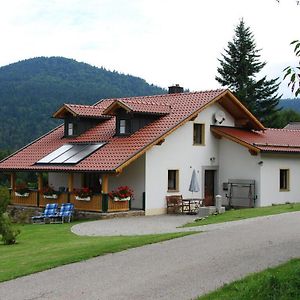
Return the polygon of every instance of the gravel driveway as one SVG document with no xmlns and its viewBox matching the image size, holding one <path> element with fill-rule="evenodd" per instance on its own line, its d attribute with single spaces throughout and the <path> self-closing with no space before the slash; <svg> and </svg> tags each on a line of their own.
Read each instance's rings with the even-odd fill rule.
<svg viewBox="0 0 300 300">
<path fill-rule="evenodd" d="M 139 235 L 160 233 L 164 233 L 180 231 L 185 231 L 181 228 L 176 228 L 194 220 L 197 216 L 187 215 L 162 215 L 160 216 L 142 216 L 138 217 L 118 218 L 88 222 L 78 224 L 72 227 L 72 232 L 79 235 L 100 236 L 127 235 Z M 199 226 L 194 228 L 188 228 L 184 230 L 199 230 Z"/>
<path fill-rule="evenodd" d="M 252 272 L 256 272 L 271 266 L 277 265 L 294 257 L 300 257 L 300 212 L 290 213 L 230 223 L 204 227 L 209 231 L 189 236 L 99 257 L 78 263 L 71 264 L 6 282 L 0 284 L 0 298 L 5 300 L 54 299 L 74 300 L 81 299 L 115 299 L 168 299 L 177 300 L 192 299 L 224 284 L 240 278 Z"/>
</svg>

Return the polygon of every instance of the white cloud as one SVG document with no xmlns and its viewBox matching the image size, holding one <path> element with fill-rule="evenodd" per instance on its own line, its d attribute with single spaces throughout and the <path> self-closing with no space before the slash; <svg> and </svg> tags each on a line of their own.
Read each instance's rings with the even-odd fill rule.
<svg viewBox="0 0 300 300">
<path fill-rule="evenodd" d="M 174 0 L 117 0 L 113 1 L 105 0 L 10 0 L 2 4 L 0 13 L 1 45 L 0 66 L 23 59 L 38 56 L 64 56 L 95 65 L 142 77 L 149 82 L 165 87 L 174 83 L 179 83 L 192 90 L 199 90 L 219 87 L 214 79 L 218 63 L 217 59 L 234 35 L 234 28 L 242 16 L 255 35 L 258 48 L 262 48 L 262 59 L 268 62 L 265 72 L 272 77 L 282 76 L 282 68 L 294 61 L 292 49 L 288 44 L 293 40 L 299 38 L 298 23 L 300 8 L 293 0 L 282 0 L 280 4 L 273 0 L 249 0 L 245 1 L 231 0 L 224 1 Z"/>
</svg>

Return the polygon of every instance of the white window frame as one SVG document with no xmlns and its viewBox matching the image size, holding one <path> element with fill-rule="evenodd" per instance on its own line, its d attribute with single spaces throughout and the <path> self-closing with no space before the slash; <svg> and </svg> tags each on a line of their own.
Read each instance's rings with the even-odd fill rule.
<svg viewBox="0 0 300 300">
<path fill-rule="evenodd" d="M 71 122 L 69 122 L 68 125 L 68 136 L 73 136 L 74 132 L 74 124 Z"/>
</svg>

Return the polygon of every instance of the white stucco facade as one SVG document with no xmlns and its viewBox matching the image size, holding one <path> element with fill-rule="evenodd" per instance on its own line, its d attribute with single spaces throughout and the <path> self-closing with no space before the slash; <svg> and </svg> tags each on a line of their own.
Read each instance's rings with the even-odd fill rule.
<svg viewBox="0 0 300 300">
<path fill-rule="evenodd" d="M 145 210 L 147 215 L 156 214 L 161 214 L 166 212 L 166 195 L 175 194 L 179 194 L 186 198 L 192 198 L 192 193 L 188 190 L 193 170 L 195 168 L 200 187 L 200 192 L 194 194 L 194 198 L 203 198 L 204 192 L 204 180 L 203 175 L 205 169 L 212 169 L 216 171 L 216 178 L 218 178 L 219 160 L 219 140 L 210 132 L 210 125 L 214 124 L 213 114 L 217 111 L 222 109 L 218 104 L 214 104 L 202 111 L 194 121 L 190 121 L 181 126 L 165 139 L 164 143 L 153 147 L 146 152 L 145 169 L 146 174 L 145 179 L 146 205 Z M 205 141 L 204 145 L 193 145 L 193 123 L 205 124 Z M 175 192 L 168 192 L 168 170 L 179 170 L 179 189 Z M 230 114 L 224 111 L 226 117 L 222 125 L 227 126 L 234 126 L 234 121 Z"/>
<path fill-rule="evenodd" d="M 261 206 L 264 206 L 289 202 L 300 202 L 300 156 L 296 154 L 292 154 L 288 155 L 284 154 L 262 154 L 261 159 L 263 163 L 260 169 L 261 171 Z M 289 170 L 289 188 L 286 190 L 280 190 L 280 169 L 285 169 Z"/>
</svg>

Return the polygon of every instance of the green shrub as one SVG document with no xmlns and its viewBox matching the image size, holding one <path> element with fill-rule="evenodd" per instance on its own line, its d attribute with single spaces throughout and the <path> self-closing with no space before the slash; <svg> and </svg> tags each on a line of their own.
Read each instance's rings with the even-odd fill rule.
<svg viewBox="0 0 300 300">
<path fill-rule="evenodd" d="M 0 186 L 0 215 L 6 212 L 7 208 L 8 205 L 10 201 L 10 197 L 9 193 L 8 188 L 4 186 Z"/>
<path fill-rule="evenodd" d="M 19 230 L 14 228 L 11 222 L 9 215 L 6 213 L 2 213 L 2 214 L 0 217 L 0 233 L 2 236 L 2 241 L 7 245 L 15 244 L 16 243 L 16 239 L 17 235 L 21 232 Z"/>
<path fill-rule="evenodd" d="M 2 236 L 2 240 L 5 244 L 10 245 L 8 244 L 13 244 L 16 242 L 16 238 L 20 231 L 15 229 L 12 224 L 9 216 L 6 211 L 10 200 L 8 189 L 5 187 L 0 187 L 0 236 Z"/>
</svg>

